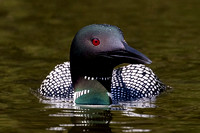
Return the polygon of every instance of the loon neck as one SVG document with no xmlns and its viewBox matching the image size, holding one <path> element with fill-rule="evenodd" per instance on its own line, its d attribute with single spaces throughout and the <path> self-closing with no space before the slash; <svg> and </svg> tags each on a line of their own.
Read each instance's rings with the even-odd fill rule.
<svg viewBox="0 0 200 133">
<path fill-rule="evenodd" d="M 74 96 L 75 103 L 80 104 L 111 104 L 110 91 L 111 93 L 111 80 L 113 68 L 113 66 L 106 62 L 104 63 L 101 61 L 97 62 L 91 61 L 86 61 L 74 60 L 73 56 L 72 55 L 70 62 L 70 66 L 72 79 L 72 83 L 76 96 Z"/>
<path fill-rule="evenodd" d="M 91 104 L 100 105 L 107 105 L 111 104 L 111 96 L 110 89 L 111 81 L 111 77 L 94 77 L 84 76 L 79 78 L 74 86 L 75 90 L 74 96 L 74 100 L 76 104 L 88 104 L 93 105 Z M 109 87 L 109 92 L 107 88 L 107 87 Z"/>
</svg>

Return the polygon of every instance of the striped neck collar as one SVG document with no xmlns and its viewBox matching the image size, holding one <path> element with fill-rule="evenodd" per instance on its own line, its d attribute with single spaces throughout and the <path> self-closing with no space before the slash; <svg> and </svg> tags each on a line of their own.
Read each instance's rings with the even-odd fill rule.
<svg viewBox="0 0 200 133">
<path fill-rule="evenodd" d="M 102 80 L 106 81 L 107 80 L 111 80 L 111 77 L 94 77 L 88 76 L 84 76 L 84 79 L 91 80 Z"/>
</svg>

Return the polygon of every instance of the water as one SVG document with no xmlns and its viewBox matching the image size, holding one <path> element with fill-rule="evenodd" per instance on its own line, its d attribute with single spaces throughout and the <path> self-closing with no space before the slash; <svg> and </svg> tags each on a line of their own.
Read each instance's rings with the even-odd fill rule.
<svg viewBox="0 0 200 133">
<path fill-rule="evenodd" d="M 200 31 L 200 2 L 197 0 L 184 0 L 162 1 L 158 0 L 150 1 L 140 0 L 112 1 L 71 1 L 61 0 L 57 1 L 49 0 L 48 1 L 42 0 L 22 0 L 18 1 L 12 0 L 0 0 L 0 132 L 85 132 L 199 132 L 200 128 L 200 85 L 199 81 L 200 73 L 199 69 L 200 41 L 199 35 Z M 173 87 L 173 89 L 159 96 L 156 101 L 151 101 L 144 103 L 124 103 L 103 107 L 90 107 L 74 106 L 71 101 L 62 101 L 42 100 L 32 94 L 31 88 L 36 91 L 42 81 L 55 65 L 63 62 L 69 60 L 69 48 L 74 35 L 81 27 L 94 23 L 106 23 L 116 25 L 122 29 L 124 33 L 126 41 L 133 47 L 137 49 L 149 57 L 153 62 L 150 66 L 164 83 Z"/>
</svg>

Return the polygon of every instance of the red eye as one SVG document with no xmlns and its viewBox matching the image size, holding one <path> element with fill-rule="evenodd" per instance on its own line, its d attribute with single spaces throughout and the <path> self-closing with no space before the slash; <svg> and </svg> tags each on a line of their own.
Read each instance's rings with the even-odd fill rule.
<svg viewBox="0 0 200 133">
<path fill-rule="evenodd" d="M 100 43 L 99 39 L 95 38 L 93 39 L 92 40 L 92 44 L 95 46 L 99 45 Z"/>
</svg>

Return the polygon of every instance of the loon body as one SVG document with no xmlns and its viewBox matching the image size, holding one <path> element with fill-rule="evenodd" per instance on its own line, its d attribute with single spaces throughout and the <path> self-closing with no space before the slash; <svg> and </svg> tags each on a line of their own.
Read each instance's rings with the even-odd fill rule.
<svg viewBox="0 0 200 133">
<path fill-rule="evenodd" d="M 124 39 L 123 34 L 119 28 L 115 26 L 104 24 L 94 24 L 85 27 L 80 30 L 75 36 L 72 42 L 70 53 L 70 62 L 65 62 L 62 64 L 56 66 L 54 70 L 50 72 L 50 73 L 42 83 L 39 89 L 39 93 L 44 97 L 63 98 L 74 98 L 75 103 L 80 104 L 108 104 L 115 103 L 119 101 L 125 101 L 138 100 L 144 98 L 152 98 L 158 95 L 167 88 L 157 77 L 152 71 L 152 70 L 144 65 L 142 64 L 149 64 L 152 62 L 147 57 L 138 51 L 132 48 L 126 43 Z M 131 64 L 114 70 L 114 67 L 122 63 L 131 63 Z"/>
</svg>

